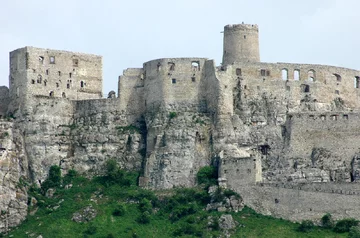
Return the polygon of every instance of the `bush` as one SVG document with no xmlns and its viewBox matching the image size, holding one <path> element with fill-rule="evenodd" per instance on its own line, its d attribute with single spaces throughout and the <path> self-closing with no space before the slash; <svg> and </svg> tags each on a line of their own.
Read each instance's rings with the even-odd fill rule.
<svg viewBox="0 0 360 238">
<path fill-rule="evenodd" d="M 140 201 L 139 205 L 139 209 L 142 213 L 147 212 L 150 214 L 152 213 L 152 205 L 150 201 L 148 199 L 144 198 Z"/>
<path fill-rule="evenodd" d="M 177 113 L 175 112 L 170 112 L 169 114 L 169 118 L 172 119 L 176 117 L 177 115 Z"/>
<path fill-rule="evenodd" d="M 118 184 L 124 186 L 129 186 L 131 185 L 131 181 L 125 177 L 126 173 L 121 169 L 118 166 L 115 160 L 108 160 L 106 163 L 106 176 L 104 177 L 102 183 L 103 181 L 104 185 L 109 186 L 114 184 Z"/>
<path fill-rule="evenodd" d="M 113 216 L 122 216 L 124 215 L 126 211 L 126 207 L 122 204 L 118 205 L 118 207 L 114 209 L 114 211 L 112 213 Z"/>
<path fill-rule="evenodd" d="M 175 229 L 175 232 L 174 230 L 173 234 L 176 238 L 177 236 L 190 235 L 200 237 L 202 236 L 202 230 L 194 224 L 185 223 L 181 223 L 179 228 Z"/>
<path fill-rule="evenodd" d="M 351 238 L 360 238 L 360 227 L 358 226 L 352 226 L 349 231 L 349 233 L 348 237 Z"/>
<path fill-rule="evenodd" d="M 54 165 L 50 167 L 49 174 L 48 178 L 41 184 L 41 188 L 44 195 L 49 188 L 55 188 L 60 186 L 61 184 L 61 170 L 59 166 L 55 165 Z"/>
<path fill-rule="evenodd" d="M 174 222 L 175 221 L 176 221 L 183 217 L 188 215 L 195 214 L 199 209 L 196 204 L 192 203 L 184 205 L 182 205 L 175 208 L 171 214 L 170 220 Z"/>
<path fill-rule="evenodd" d="M 300 232 L 307 232 L 311 231 L 314 227 L 314 223 L 312 221 L 308 220 L 304 220 L 304 222 L 303 220 L 297 229 Z"/>
<path fill-rule="evenodd" d="M 146 224 L 150 223 L 150 213 L 147 211 L 146 211 L 142 213 L 143 214 L 139 216 L 141 217 L 138 217 L 137 222 L 142 224 Z"/>
<path fill-rule="evenodd" d="M 63 183 L 66 184 L 70 184 L 73 180 L 74 178 L 78 176 L 78 172 L 76 170 L 72 169 L 70 169 L 63 179 Z"/>
<path fill-rule="evenodd" d="M 234 191 L 229 189 L 225 189 L 223 192 L 224 196 L 228 197 L 229 198 L 232 196 L 234 196 L 238 199 L 242 197 L 237 193 Z"/>
<path fill-rule="evenodd" d="M 336 224 L 333 229 L 335 232 L 340 233 L 349 232 L 350 228 L 358 225 L 359 221 L 356 220 L 352 218 L 348 218 L 348 219 L 339 220 Z"/>
<path fill-rule="evenodd" d="M 204 166 L 198 171 L 197 176 L 197 180 L 198 184 L 205 184 L 206 186 L 217 185 L 218 173 L 217 168 L 216 168 L 213 166 Z"/>
<path fill-rule="evenodd" d="M 97 227 L 95 225 L 91 224 L 90 224 L 86 230 L 85 229 L 84 234 L 93 235 L 97 232 Z"/>
<path fill-rule="evenodd" d="M 331 228 L 333 225 L 332 217 L 331 214 L 328 213 L 324 215 L 321 219 L 321 223 L 324 228 Z"/>
</svg>

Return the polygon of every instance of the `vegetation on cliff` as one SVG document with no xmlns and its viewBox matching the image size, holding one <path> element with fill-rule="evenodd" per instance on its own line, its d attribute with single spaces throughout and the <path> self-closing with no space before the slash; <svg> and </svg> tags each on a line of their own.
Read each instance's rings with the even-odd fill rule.
<svg viewBox="0 0 360 238">
<path fill-rule="evenodd" d="M 73 169 L 66 175 L 62 177 L 58 166 L 52 166 L 47 180 L 43 182 L 41 188 L 29 187 L 29 214 L 25 222 L 9 233 L 9 237 L 53 237 L 179 237 L 218 237 L 224 234 L 224 230 L 218 220 L 224 213 L 213 211 L 209 211 L 205 209 L 211 199 L 206 187 L 212 185 L 216 175 L 211 167 L 207 167 L 199 172 L 198 178 L 202 185 L 195 188 L 180 188 L 171 190 L 153 191 L 145 190 L 137 186 L 137 173 L 123 171 L 111 160 L 107 165 L 107 175 L 89 179 L 79 176 Z M 329 229 L 322 228 L 307 224 L 306 230 L 301 230 L 301 225 L 287 221 L 257 214 L 249 208 L 245 207 L 242 211 L 236 213 L 230 212 L 236 223 L 236 228 L 231 230 L 232 237 L 348 237 L 348 232 L 336 233 Z M 224 199 L 235 194 L 228 191 L 221 194 L 217 199 Z"/>
</svg>

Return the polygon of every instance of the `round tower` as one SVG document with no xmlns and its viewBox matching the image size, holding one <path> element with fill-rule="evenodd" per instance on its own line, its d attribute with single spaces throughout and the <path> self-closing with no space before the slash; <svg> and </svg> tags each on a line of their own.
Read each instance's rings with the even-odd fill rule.
<svg viewBox="0 0 360 238">
<path fill-rule="evenodd" d="M 259 44 L 258 31 L 258 26 L 249 24 L 237 24 L 235 25 L 226 25 L 224 28 L 223 66 L 229 64 L 236 62 L 260 62 Z"/>
</svg>

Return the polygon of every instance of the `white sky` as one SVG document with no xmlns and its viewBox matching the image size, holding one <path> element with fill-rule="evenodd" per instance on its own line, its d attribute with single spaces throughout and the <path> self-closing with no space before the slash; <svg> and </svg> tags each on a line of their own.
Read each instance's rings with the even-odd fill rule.
<svg viewBox="0 0 360 238">
<path fill-rule="evenodd" d="M 129 67 L 142 67 L 143 62 L 158 58 L 169 57 L 203 57 L 215 59 L 219 66 L 221 60 L 223 35 L 221 33 L 224 25 L 244 22 L 250 24 L 258 24 L 260 31 L 260 54 L 262 62 L 281 62 L 326 64 L 360 69 L 360 0 L 303 0 L 299 1 L 281 0 L 148 0 L 134 0 L 130 1 L 114 0 L 0 0 L 0 85 L 8 85 L 8 52 L 26 46 L 31 46 L 96 54 L 103 55 L 104 97 L 111 90 L 117 91 L 117 81 L 123 70 Z"/>
</svg>

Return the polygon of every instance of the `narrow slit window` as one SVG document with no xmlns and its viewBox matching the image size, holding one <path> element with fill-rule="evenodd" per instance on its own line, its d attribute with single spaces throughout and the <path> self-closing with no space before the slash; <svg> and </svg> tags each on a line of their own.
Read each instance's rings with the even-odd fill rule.
<svg viewBox="0 0 360 238">
<path fill-rule="evenodd" d="M 355 76 L 355 88 L 360 88 L 360 77 L 359 76 Z"/>
<path fill-rule="evenodd" d="M 83 88 L 84 88 L 84 82 L 82 80 L 80 83 L 80 87 Z"/>
</svg>

